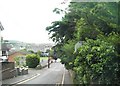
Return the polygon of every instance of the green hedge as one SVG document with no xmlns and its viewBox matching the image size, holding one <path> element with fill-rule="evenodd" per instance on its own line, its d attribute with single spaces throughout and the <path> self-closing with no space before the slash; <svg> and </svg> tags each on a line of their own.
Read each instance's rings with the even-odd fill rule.
<svg viewBox="0 0 120 86">
<path fill-rule="evenodd" d="M 34 54 L 30 54 L 26 56 L 26 64 L 29 68 L 33 68 L 37 67 L 38 64 L 39 66 L 40 59 L 38 55 Z"/>
<path fill-rule="evenodd" d="M 117 73 L 119 69 L 117 61 L 117 58 L 114 46 L 113 46 L 109 43 L 101 40 L 99 39 L 95 40 L 89 39 L 87 39 L 85 43 L 84 41 L 84 44 L 79 48 L 77 52 L 77 56 L 75 60 L 74 65 L 75 65 L 74 70 L 76 74 L 76 79 L 77 83 L 86 84 L 96 83 L 99 84 L 114 84 L 119 82 L 119 77 L 118 79 Z"/>
</svg>

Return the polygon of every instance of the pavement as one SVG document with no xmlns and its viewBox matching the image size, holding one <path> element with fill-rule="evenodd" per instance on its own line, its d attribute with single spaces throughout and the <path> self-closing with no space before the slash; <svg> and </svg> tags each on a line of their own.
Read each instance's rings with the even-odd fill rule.
<svg viewBox="0 0 120 86">
<path fill-rule="evenodd" d="M 73 81 L 71 75 L 70 77 L 70 72 L 69 71 L 65 69 L 65 75 L 64 84 L 73 84 Z"/>
<path fill-rule="evenodd" d="M 45 70 L 49 69 L 46 67 L 40 70 L 38 70 L 31 68 L 28 69 L 28 74 L 27 75 L 23 75 L 19 76 L 9 79 L 3 80 L 2 83 L 3 84 L 15 84 L 20 82 L 26 80 L 35 76 L 38 76 L 36 75 L 44 70 Z M 73 84 L 73 82 L 69 72 L 67 72 L 69 71 L 65 69 L 64 73 L 65 72 L 64 80 L 63 84 Z M 42 66 L 47 65 L 47 61 L 45 64 L 45 61 L 42 65 Z M 3 85 L 3 86 L 4 86 L 5 85 Z"/>
</svg>

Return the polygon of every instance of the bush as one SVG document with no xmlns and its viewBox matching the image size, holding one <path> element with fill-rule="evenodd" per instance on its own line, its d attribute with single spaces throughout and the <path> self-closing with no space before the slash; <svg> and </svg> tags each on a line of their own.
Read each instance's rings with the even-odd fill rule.
<svg viewBox="0 0 120 86">
<path fill-rule="evenodd" d="M 110 43 L 97 39 L 98 40 L 87 39 L 85 43 L 78 49 L 77 56 L 75 60 L 74 65 L 75 65 L 74 70 L 77 76 L 76 75 L 76 79 L 78 82 L 76 83 L 85 84 L 91 84 L 93 81 L 93 83 L 102 84 L 117 84 L 119 81 L 117 75 L 117 70 L 119 70 L 118 65 L 115 49 Z"/>
<path fill-rule="evenodd" d="M 66 69 L 72 69 L 74 65 L 75 64 L 73 64 L 75 59 L 75 55 L 73 54 L 74 50 L 74 46 L 76 42 L 74 40 L 70 40 L 68 43 L 64 44 L 65 45 L 61 48 L 59 48 L 63 51 L 59 53 L 61 53 L 60 59 L 61 57 L 61 63 L 64 64 L 65 64 Z"/>
<path fill-rule="evenodd" d="M 20 58 L 19 57 L 15 57 L 14 59 L 15 61 L 15 65 L 18 66 L 20 65 L 19 60 L 20 62 Z"/>
<path fill-rule="evenodd" d="M 40 59 L 38 55 L 34 54 L 30 54 L 26 56 L 26 65 L 30 68 L 34 68 L 38 66 L 36 65 L 40 65 L 39 64 Z"/>
</svg>

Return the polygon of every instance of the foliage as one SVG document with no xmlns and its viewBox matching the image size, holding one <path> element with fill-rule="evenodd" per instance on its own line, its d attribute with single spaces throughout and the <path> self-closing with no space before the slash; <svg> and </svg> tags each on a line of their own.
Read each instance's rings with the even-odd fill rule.
<svg viewBox="0 0 120 86">
<path fill-rule="evenodd" d="M 96 39 L 97 35 L 99 34 L 103 34 L 107 36 L 108 35 L 112 32 L 114 31 L 116 33 L 120 33 L 120 30 L 118 26 L 118 3 L 114 2 L 112 3 L 108 2 L 110 3 L 105 3 L 101 2 L 101 3 L 75 3 L 71 4 L 71 10 L 75 12 L 76 13 L 78 13 L 81 17 L 76 23 L 76 33 L 78 34 L 75 34 L 78 40 L 85 40 L 86 36 L 88 38 Z"/>
<path fill-rule="evenodd" d="M 19 64 L 20 58 L 18 57 L 16 57 L 14 58 L 16 66 L 17 66 L 21 65 Z"/>
<path fill-rule="evenodd" d="M 96 39 L 97 35 L 103 33 L 101 34 L 107 35 L 113 31 L 116 32 L 120 33 L 120 30 L 118 26 L 118 3 L 114 2 L 105 3 L 101 2 L 102 3 L 93 2 L 95 3 L 91 2 L 93 3 L 71 3 L 68 11 L 62 19 L 61 21 L 56 21 L 52 23 L 52 26 L 49 26 L 45 29 L 50 32 L 49 33 L 49 34 L 51 33 L 52 34 L 51 39 L 55 42 L 62 44 L 66 43 L 69 40 L 75 39 L 75 35 L 72 34 L 77 33 L 77 36 L 79 38 L 81 38 L 77 40 L 85 40 L 85 37 Z"/>
<path fill-rule="evenodd" d="M 39 49 L 37 52 L 37 55 L 41 56 L 41 51 Z"/>
<path fill-rule="evenodd" d="M 24 66 L 25 67 L 26 66 L 25 57 L 19 56 L 14 58 L 15 62 L 15 65 L 21 67 L 19 66 Z"/>
<path fill-rule="evenodd" d="M 104 84 L 114 84 L 118 83 L 118 79 L 117 72 L 119 68 L 118 67 L 117 58 L 116 54 L 115 49 L 110 43 L 102 41 L 103 40 L 96 39 L 98 40 L 87 39 L 84 43 L 78 50 L 77 54 L 77 58 L 75 60 L 74 65 L 75 65 L 74 69 L 76 73 L 78 76 L 75 77 L 78 79 L 78 83 L 81 84 L 79 83 L 86 84 L 91 84 L 93 81 L 93 83 Z"/>
<path fill-rule="evenodd" d="M 54 52 L 52 48 L 49 52 L 49 56 L 52 57 L 53 57 Z"/>
<path fill-rule="evenodd" d="M 34 54 L 30 54 L 26 56 L 26 65 L 30 68 L 34 68 L 39 64 L 40 58 L 38 55 Z"/>
<path fill-rule="evenodd" d="M 120 55 L 120 48 L 119 50 L 120 44 L 120 34 L 113 32 L 111 33 L 107 36 L 102 35 L 98 35 L 98 38 L 103 40 L 107 42 L 109 42 L 113 45 L 114 45 L 115 48 L 119 55 Z"/>
<path fill-rule="evenodd" d="M 33 53 L 35 52 L 32 50 L 28 50 L 28 52 Z"/>
<path fill-rule="evenodd" d="M 74 58 L 75 60 L 75 55 L 73 54 L 74 50 L 75 41 L 71 40 L 69 42 L 62 47 L 59 55 L 60 55 L 61 61 L 64 65 L 65 63 L 66 68 L 68 69 L 72 69 L 73 68 Z"/>
<path fill-rule="evenodd" d="M 57 43 L 61 43 L 61 44 L 69 40 L 74 38 L 74 35 L 70 34 L 72 33 L 76 30 L 75 29 L 74 25 L 75 27 L 75 21 L 74 23 L 73 19 L 67 19 L 67 17 L 65 18 L 63 18 L 62 21 L 56 21 L 52 23 L 52 26 L 49 26 L 45 29 L 50 32 L 49 33 L 49 34 L 52 33 L 52 36 L 49 38 L 53 39 L 53 41 Z M 70 17 L 68 14 L 69 18 L 70 18 Z"/>
<path fill-rule="evenodd" d="M 47 49 L 46 52 L 49 53 L 50 51 L 50 49 Z"/>
<path fill-rule="evenodd" d="M 66 11 L 64 16 L 61 21 L 56 21 L 52 23 L 52 26 L 49 26 L 45 29 L 51 34 L 51 38 L 55 43 L 56 41 L 56 45 L 54 48 L 56 51 L 57 57 L 61 58 L 61 62 L 64 64 L 67 69 L 72 69 L 75 73 L 76 74 L 75 79 L 77 83 L 88 84 L 94 83 L 99 84 L 97 83 L 108 84 L 119 84 L 120 78 L 119 79 L 120 73 L 120 48 L 119 50 L 120 44 L 120 25 L 119 27 L 120 13 L 119 9 L 120 5 L 120 2 L 91 2 L 87 3 L 89 2 L 80 3 L 74 2 L 69 5 L 68 10 L 69 11 Z M 74 53 L 74 45 L 79 41 L 84 41 L 84 45 L 80 47 L 74 55 L 73 51 Z M 56 9 L 53 11 L 59 14 L 64 10 Z"/>
</svg>

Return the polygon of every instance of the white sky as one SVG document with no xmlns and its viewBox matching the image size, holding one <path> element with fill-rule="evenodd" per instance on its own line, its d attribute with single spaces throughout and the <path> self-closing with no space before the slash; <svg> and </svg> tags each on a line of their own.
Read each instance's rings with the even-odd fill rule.
<svg viewBox="0 0 120 86">
<path fill-rule="evenodd" d="M 64 8 L 68 6 L 66 4 L 62 4 L 60 3 L 67 0 L 0 0 L 0 20 L 4 28 L 3 32 L 2 30 L 2 35 L 4 39 L 11 40 L 16 40 L 25 42 L 36 43 L 51 43 L 53 42 L 49 40 L 48 32 L 45 29 L 46 27 L 50 25 L 52 21 L 59 20 L 61 19 L 61 15 L 60 15 L 53 13 L 54 8 L 59 7 L 60 9 L 60 7 Z"/>
</svg>

